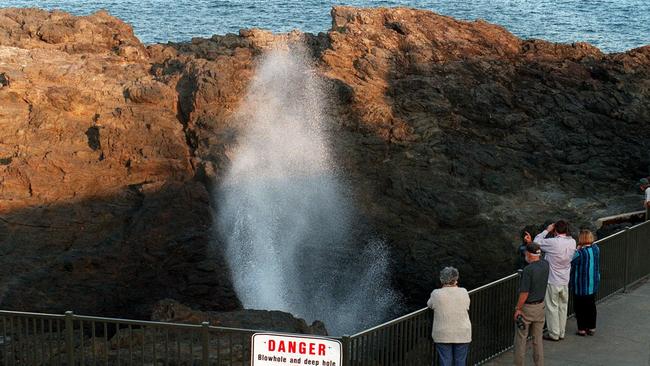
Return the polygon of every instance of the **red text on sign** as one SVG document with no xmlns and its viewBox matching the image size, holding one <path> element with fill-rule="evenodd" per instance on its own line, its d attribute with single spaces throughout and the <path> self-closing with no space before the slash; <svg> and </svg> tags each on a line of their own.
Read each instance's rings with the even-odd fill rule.
<svg viewBox="0 0 650 366">
<path fill-rule="evenodd" d="M 275 340 L 268 340 L 268 350 L 273 351 L 290 353 L 294 353 L 307 355 L 312 355 L 325 356 L 326 352 L 326 345 L 310 342 L 304 342 L 288 341 L 280 340 L 276 342 Z"/>
</svg>

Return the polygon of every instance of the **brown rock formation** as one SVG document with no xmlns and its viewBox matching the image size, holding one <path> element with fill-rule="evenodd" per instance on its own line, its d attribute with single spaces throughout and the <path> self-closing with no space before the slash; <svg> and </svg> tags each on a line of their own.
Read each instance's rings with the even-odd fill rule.
<svg viewBox="0 0 650 366">
<path fill-rule="evenodd" d="M 480 21 L 464 22 L 427 12 L 404 9 L 362 10 L 344 7 L 334 9 L 330 48 L 322 56 L 324 74 L 341 81 L 353 91 L 347 121 L 356 121 L 355 154 L 345 154 L 366 211 L 377 228 L 395 243 L 398 267 L 397 282 L 411 300 L 420 300 L 433 285 L 437 268 L 444 263 L 458 264 L 465 284 L 478 284 L 510 270 L 511 245 L 525 223 L 540 225 L 545 220 L 566 217 L 577 225 L 588 224 L 605 213 L 635 210 L 638 203 L 629 186 L 650 167 L 650 131 L 645 127 L 650 116 L 648 88 L 641 87 L 650 81 L 650 46 L 619 54 L 605 55 L 589 44 L 560 45 L 538 40 L 520 40 L 500 27 Z"/>
<path fill-rule="evenodd" d="M 6 82 L 0 90 L 0 121 L 3 133 L 0 139 L 0 297 L 3 308 L 60 312 L 70 309 L 83 313 L 145 317 L 155 302 L 169 296 L 200 307 L 230 309 L 239 308 L 239 303 L 229 283 L 227 267 L 219 255 L 210 249 L 211 217 L 208 194 L 204 185 L 196 181 L 182 124 L 178 121 L 177 92 L 151 75 L 147 52 L 126 24 L 104 13 L 81 17 L 35 10 L 1 10 L 0 15 L 0 69 Z"/>
<path fill-rule="evenodd" d="M 410 306 L 419 308 L 434 284 L 440 265 L 457 265 L 468 288 L 511 271 L 517 234 L 522 226 L 564 216 L 577 223 L 589 223 L 594 217 L 636 209 L 638 202 L 629 185 L 650 166 L 650 108 L 650 46 L 608 56 L 588 44 L 560 45 L 538 40 L 520 40 L 501 27 L 482 22 L 464 22 L 425 11 L 406 9 L 360 9 L 341 7 L 333 9 L 333 30 L 319 36 L 297 33 L 276 36 L 256 29 L 184 43 L 143 47 L 126 24 L 102 12 L 84 18 L 35 10 L 0 10 L 0 171 L 0 306 L 57 312 L 67 309 L 96 314 L 144 316 L 159 299 L 172 298 L 203 309 L 228 310 L 238 306 L 216 238 L 211 238 L 210 188 L 220 179 L 229 163 L 228 154 L 245 122 L 232 117 L 255 69 L 256 58 L 277 40 L 305 42 L 314 54 L 316 67 L 332 86 L 332 145 L 354 191 L 356 203 L 370 228 L 385 238 L 393 251 L 396 287 L 405 294 Z"/>
</svg>

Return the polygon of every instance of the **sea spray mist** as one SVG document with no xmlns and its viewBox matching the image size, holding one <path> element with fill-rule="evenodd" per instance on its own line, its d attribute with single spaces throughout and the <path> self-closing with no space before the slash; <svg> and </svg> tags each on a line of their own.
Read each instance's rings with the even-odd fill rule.
<svg viewBox="0 0 650 366">
<path fill-rule="evenodd" d="M 217 227 L 226 244 L 226 254 L 237 294 L 246 308 L 286 311 L 310 321 L 323 320 L 331 334 L 350 332 L 378 323 L 399 307 L 399 297 L 390 287 L 387 250 L 381 241 L 368 238 L 360 240 L 355 233 L 355 217 L 353 203 L 333 160 L 326 132 L 329 121 L 324 111 L 327 98 L 323 82 L 309 65 L 310 59 L 304 49 L 293 46 L 270 50 L 262 59 L 237 116 L 245 126 L 230 157 L 230 167 L 217 194 L 218 212 Z"/>
</svg>

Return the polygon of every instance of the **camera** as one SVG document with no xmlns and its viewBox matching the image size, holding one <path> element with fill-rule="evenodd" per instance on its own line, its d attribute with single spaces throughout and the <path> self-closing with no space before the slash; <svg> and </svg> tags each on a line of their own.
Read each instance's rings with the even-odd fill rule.
<svg viewBox="0 0 650 366">
<path fill-rule="evenodd" d="M 526 326 L 525 322 L 523 321 L 523 317 L 522 315 L 518 315 L 516 319 L 516 326 L 521 330 L 525 330 Z"/>
</svg>

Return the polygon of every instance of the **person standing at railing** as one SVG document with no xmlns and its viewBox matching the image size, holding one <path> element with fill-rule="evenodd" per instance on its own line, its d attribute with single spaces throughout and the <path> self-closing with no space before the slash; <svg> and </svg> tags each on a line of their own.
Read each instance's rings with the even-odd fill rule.
<svg viewBox="0 0 650 366">
<path fill-rule="evenodd" d="M 545 260 L 541 258 L 541 251 L 538 244 L 532 243 L 526 246 L 526 260 L 529 264 L 523 269 L 520 282 L 518 301 L 515 310 L 514 319 L 517 324 L 514 341 L 515 351 L 514 361 L 517 366 L 524 365 L 527 339 L 529 335 L 532 335 L 533 350 L 533 359 L 536 366 L 543 366 L 543 342 L 542 342 L 544 322 L 545 324 L 544 301 L 549 275 L 549 263 Z M 526 233 L 529 238 L 530 234 Z"/>
<path fill-rule="evenodd" d="M 433 291 L 427 303 L 428 307 L 434 310 L 434 315 L 432 336 L 442 366 L 465 366 L 471 340 L 471 326 L 469 315 L 470 298 L 466 289 L 458 286 L 459 272 L 455 267 L 445 267 L 440 273 L 441 288 Z"/>
<path fill-rule="evenodd" d="M 645 219 L 646 221 L 650 220 L 650 182 L 648 178 L 642 178 L 640 181 L 640 187 L 641 191 L 645 193 L 644 206 L 644 207 L 646 211 L 646 215 Z"/>
<path fill-rule="evenodd" d="M 597 311 L 596 309 L 595 296 L 598 290 L 600 279 L 599 264 L 600 250 L 597 244 L 594 244 L 595 239 L 593 233 L 588 230 L 584 229 L 580 231 L 578 242 L 578 246 L 572 262 L 571 288 L 574 294 L 574 309 L 576 317 L 578 329 L 576 334 L 580 336 L 590 335 L 594 335 L 596 324 Z"/>
<path fill-rule="evenodd" d="M 545 312 L 548 334 L 544 336 L 544 339 L 555 341 L 563 339 L 565 335 L 569 294 L 568 286 L 570 278 L 571 264 L 576 248 L 576 241 L 569 236 L 569 223 L 563 220 L 559 220 L 555 224 L 551 224 L 543 231 L 535 237 L 534 242 L 537 243 L 545 254 L 545 258 L 548 262 L 550 267 L 550 271 L 545 299 Z M 548 233 L 556 235 L 553 237 L 547 238 Z"/>
</svg>

